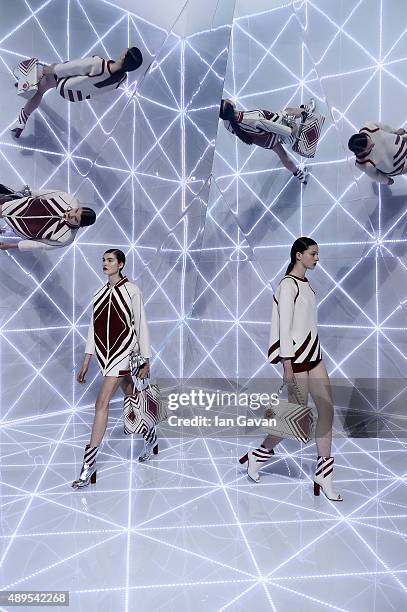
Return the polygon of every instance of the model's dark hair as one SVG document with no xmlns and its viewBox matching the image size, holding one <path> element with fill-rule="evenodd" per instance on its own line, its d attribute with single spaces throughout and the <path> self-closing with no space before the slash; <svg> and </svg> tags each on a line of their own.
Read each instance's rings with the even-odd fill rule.
<svg viewBox="0 0 407 612">
<path fill-rule="evenodd" d="M 143 57 L 141 51 L 136 47 L 132 47 L 127 50 L 122 66 L 122 70 L 126 72 L 130 72 L 135 70 L 140 67 L 143 61 Z"/>
<path fill-rule="evenodd" d="M 106 250 L 104 254 L 114 254 L 116 257 L 119 263 L 123 263 L 123 268 L 126 262 L 126 257 L 124 253 L 124 252 L 119 249 L 115 248 L 110 249 Z M 123 279 L 123 275 L 121 271 L 119 271 L 119 276 Z"/>
<path fill-rule="evenodd" d="M 351 151 L 357 155 L 361 153 L 365 150 L 368 145 L 368 138 L 367 134 L 363 133 L 356 133 L 351 136 L 348 142 L 348 147 Z"/>
<path fill-rule="evenodd" d="M 86 207 L 82 207 L 81 211 L 82 210 L 80 222 L 79 226 L 82 227 L 89 226 L 94 224 L 96 220 L 96 214 L 94 210 L 90 208 Z"/>
<path fill-rule="evenodd" d="M 234 133 L 240 140 L 246 144 L 251 145 L 253 144 L 253 138 L 248 134 L 242 130 L 235 118 L 234 114 L 235 112 L 235 108 L 233 104 L 228 100 L 222 99 L 220 107 L 219 116 L 221 119 L 229 121 L 232 127 Z"/>
<path fill-rule="evenodd" d="M 291 248 L 290 255 L 290 263 L 286 271 L 286 275 L 291 273 L 297 260 L 296 257 L 297 252 L 302 253 L 312 246 L 317 245 L 316 241 L 311 238 L 307 237 L 300 237 L 295 240 Z"/>
</svg>

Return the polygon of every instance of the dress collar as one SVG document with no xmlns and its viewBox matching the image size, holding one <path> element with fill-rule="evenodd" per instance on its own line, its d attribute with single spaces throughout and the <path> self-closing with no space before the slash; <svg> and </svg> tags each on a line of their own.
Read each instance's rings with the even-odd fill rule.
<svg viewBox="0 0 407 612">
<path fill-rule="evenodd" d="M 110 288 L 116 288 L 121 286 L 127 282 L 128 282 L 128 278 L 126 276 L 118 280 L 116 284 L 112 286 L 109 282 L 107 282 L 107 286 Z"/>
<path fill-rule="evenodd" d="M 304 282 L 308 282 L 308 279 L 306 278 L 301 278 L 295 275 L 291 274 L 288 274 L 286 275 L 301 281 Z"/>
</svg>

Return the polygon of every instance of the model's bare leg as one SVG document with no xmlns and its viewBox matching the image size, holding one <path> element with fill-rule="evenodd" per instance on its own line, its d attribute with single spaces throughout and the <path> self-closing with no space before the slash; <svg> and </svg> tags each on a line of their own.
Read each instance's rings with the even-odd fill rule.
<svg viewBox="0 0 407 612">
<path fill-rule="evenodd" d="M 306 170 L 296 166 L 295 164 L 284 148 L 279 142 L 272 149 L 278 156 L 280 160 L 286 169 L 290 171 L 301 183 L 307 184 L 307 174 Z"/>
<path fill-rule="evenodd" d="M 95 406 L 95 414 L 90 442 L 90 447 L 98 447 L 102 441 L 106 428 L 108 419 L 109 403 L 111 398 L 121 383 L 120 378 L 109 376 L 103 377 L 103 382 L 98 395 Z"/>
<path fill-rule="evenodd" d="M 309 390 L 316 407 L 318 413 L 318 417 L 315 436 L 318 456 L 329 457 L 331 453 L 332 433 L 332 427 L 334 411 L 330 382 L 324 363 L 321 362 L 309 372 Z"/>
<path fill-rule="evenodd" d="M 273 449 L 283 438 L 269 434 L 260 446 L 254 450 L 247 453 L 239 459 L 240 463 L 247 463 L 247 471 L 248 475 L 253 481 L 258 482 L 260 478 L 258 471 L 265 462 L 269 460 L 274 453 Z M 306 403 L 308 399 L 308 372 L 295 374 L 295 379 L 296 385 L 288 384 L 288 401 L 295 403 Z M 297 386 L 300 392 L 298 395 Z"/>
<path fill-rule="evenodd" d="M 120 378 L 120 384 L 122 391 L 125 396 L 128 396 L 133 394 L 133 382 L 132 378 L 130 374 Z"/>
<path fill-rule="evenodd" d="M 333 404 L 330 384 L 325 365 L 321 362 L 317 367 L 310 371 L 309 376 L 309 385 L 310 391 L 318 412 L 318 418 L 315 436 L 318 454 L 314 476 L 314 495 L 319 496 L 321 487 L 326 496 L 333 501 L 342 501 L 342 496 L 334 489 L 333 478 L 334 459 L 331 455 L 332 429 L 333 415 Z"/>
<path fill-rule="evenodd" d="M 272 149 L 278 156 L 285 168 L 294 174 L 297 170 L 297 167 L 293 161 L 284 148 L 280 143 L 277 143 Z"/>
<path fill-rule="evenodd" d="M 11 130 L 15 138 L 19 138 L 26 125 L 28 119 L 32 112 L 38 108 L 46 91 L 55 88 L 57 83 L 53 75 L 44 75 L 39 82 L 38 90 L 32 98 L 28 100 L 20 112 L 16 122 Z"/>
</svg>

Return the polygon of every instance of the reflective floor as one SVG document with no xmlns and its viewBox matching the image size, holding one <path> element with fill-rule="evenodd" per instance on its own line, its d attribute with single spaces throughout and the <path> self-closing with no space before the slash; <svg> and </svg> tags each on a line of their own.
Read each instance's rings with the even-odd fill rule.
<svg viewBox="0 0 407 612">
<path fill-rule="evenodd" d="M 335 504 L 322 496 L 314 498 L 311 484 L 315 447 L 311 444 L 301 449 L 293 441 L 279 446 L 276 455 L 262 471 L 260 484 L 250 483 L 237 459 L 254 440 L 160 439 L 160 453 L 146 465 L 136 461 L 143 444 L 138 440 L 122 437 L 119 415 L 113 411 L 113 425 L 98 456 L 97 484 L 76 492 L 69 485 L 78 474 L 89 427 L 62 413 L 59 420 L 16 423 L 2 430 L 1 507 L 1 590 L 69 590 L 71 610 L 79 611 L 205 611 L 298 610 L 399 611 L 407 609 L 407 503 L 405 441 L 362 439 L 335 440 L 336 485 L 345 501 Z"/>
</svg>

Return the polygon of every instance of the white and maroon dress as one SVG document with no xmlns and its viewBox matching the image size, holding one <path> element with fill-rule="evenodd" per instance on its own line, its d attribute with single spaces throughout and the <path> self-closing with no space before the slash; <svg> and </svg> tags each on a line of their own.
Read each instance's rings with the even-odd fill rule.
<svg viewBox="0 0 407 612">
<path fill-rule="evenodd" d="M 127 75 L 120 71 L 113 73 L 111 71 L 111 67 L 114 62 L 113 60 L 107 60 L 99 56 L 96 55 L 89 57 L 58 64 L 54 65 L 54 71 L 57 81 L 56 88 L 62 97 L 72 102 L 79 102 L 118 88 L 126 79 Z"/>
<path fill-rule="evenodd" d="M 113 286 L 108 283 L 104 285 L 94 294 L 93 305 L 93 314 L 89 328 L 85 353 L 90 354 L 96 353 L 100 368 L 103 376 L 121 377 L 130 373 L 130 365 L 129 358 L 132 350 L 139 351 L 145 359 L 151 356 L 148 326 L 141 291 L 136 285 L 128 281 L 127 277 L 123 277 Z"/>
<path fill-rule="evenodd" d="M 317 327 L 317 308 L 315 294 L 307 279 L 288 274 L 280 282 L 273 297 L 273 306 L 268 357 L 271 364 L 279 363 L 283 358 L 290 358 L 294 372 L 308 371 L 317 365 L 322 360 L 322 356 Z"/>
<path fill-rule="evenodd" d="M 66 246 L 73 242 L 78 228 L 70 227 L 64 217 L 66 212 L 79 206 L 78 201 L 72 196 L 65 192 L 57 191 L 50 191 L 28 197 L 22 197 L 1 203 L 2 216 L 7 224 L 12 228 L 15 233 L 25 239 L 18 242 L 18 248 L 24 251 L 38 249 L 53 249 Z"/>
</svg>

